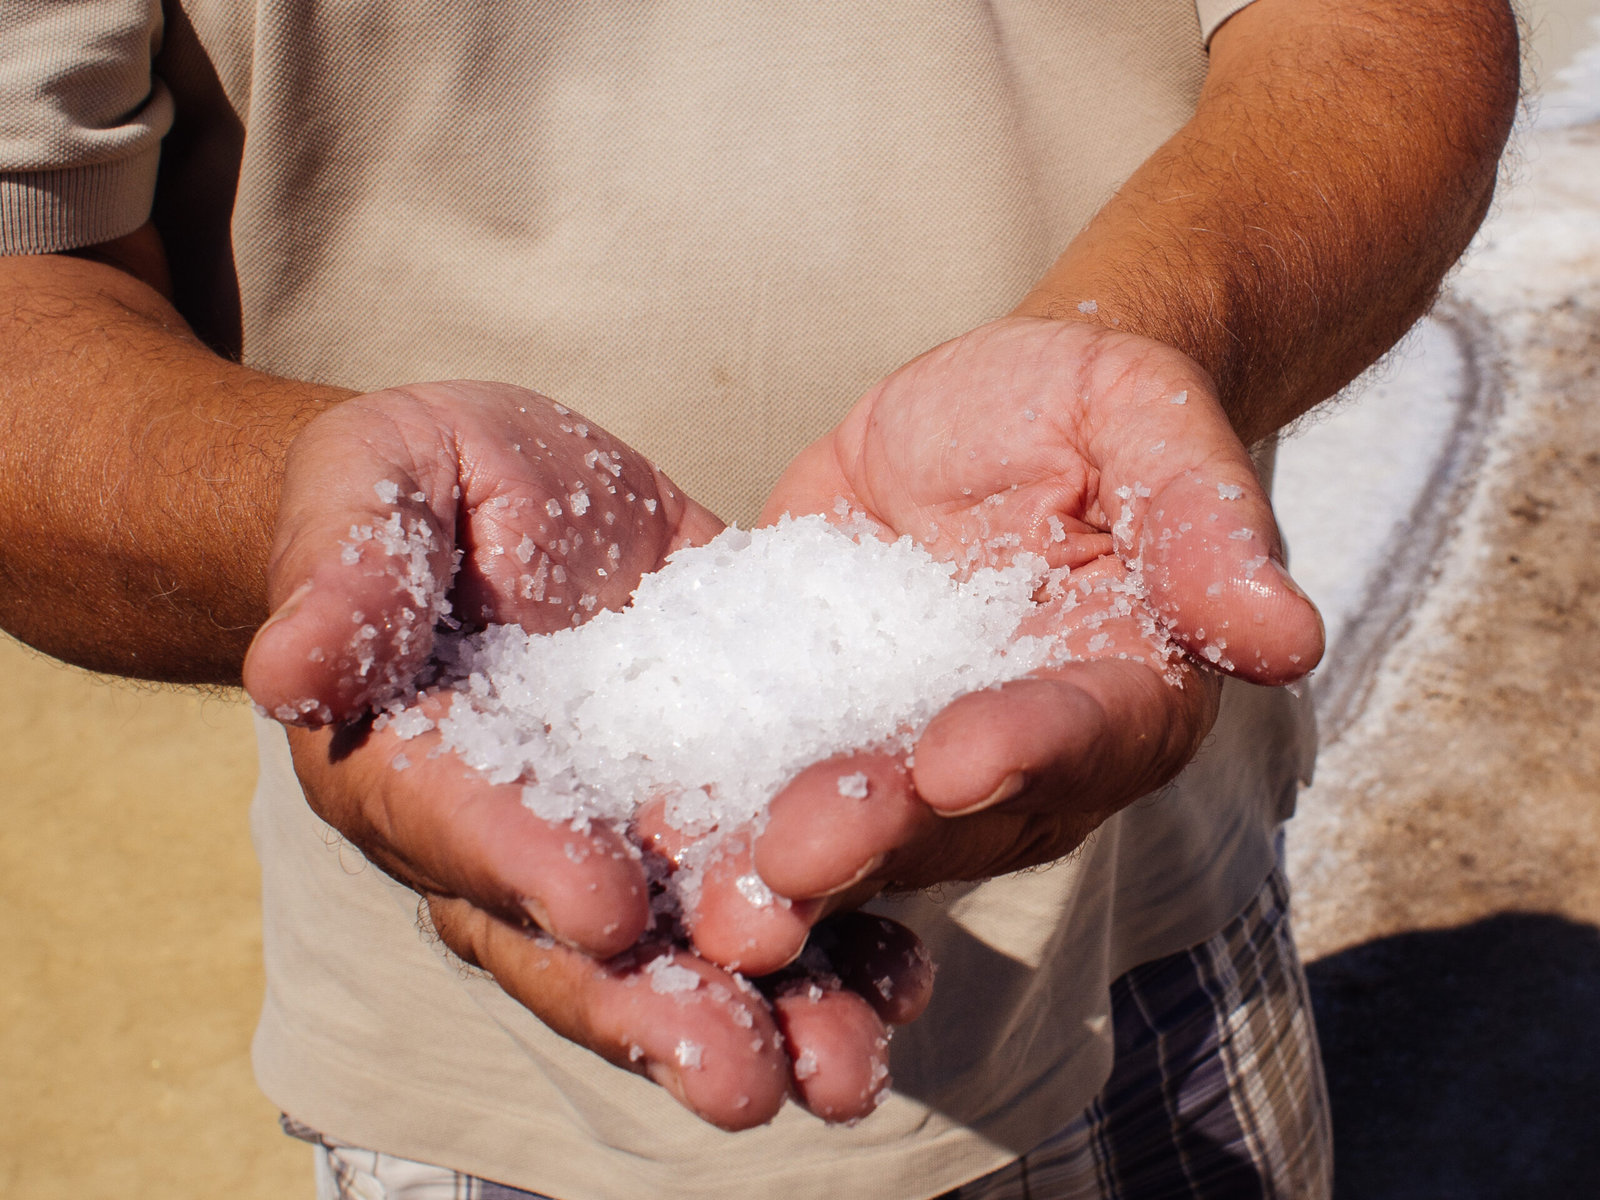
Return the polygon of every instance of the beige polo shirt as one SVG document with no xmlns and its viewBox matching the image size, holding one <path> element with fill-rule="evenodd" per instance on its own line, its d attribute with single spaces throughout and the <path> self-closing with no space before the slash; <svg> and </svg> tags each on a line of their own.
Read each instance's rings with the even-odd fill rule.
<svg viewBox="0 0 1600 1200">
<path fill-rule="evenodd" d="M 1142 0 L 736 5 L 675 2 L 450 4 L 194 0 L 160 9 L 134 0 L 10 0 L 0 75 L 0 243 L 7 252 L 49 252 L 117 237 L 155 213 L 171 255 L 181 309 L 213 345 L 267 371 L 366 389 L 418 379 L 473 377 L 524 383 L 562 400 L 650 454 L 685 488 L 727 518 L 748 520 L 789 459 L 901 361 L 1010 309 L 1116 186 L 1191 113 L 1205 69 L 1204 39 L 1240 3 Z M 1271 833 L 1288 810 L 1311 740 L 1287 695 L 1231 684 L 1208 748 L 1175 786 L 1114 818 L 1079 855 L 1050 869 L 881 905 L 920 931 L 942 966 L 932 1009 L 893 1043 L 894 1094 L 876 1115 L 852 1128 L 828 1128 L 792 1106 L 768 1127 L 731 1136 L 701 1124 L 658 1089 L 559 1039 L 487 981 L 466 975 L 416 932 L 416 901 L 320 824 L 300 797 L 278 729 L 262 725 L 262 777 L 251 818 L 263 866 L 268 991 L 254 1051 L 261 1086 L 286 1112 L 340 1140 L 461 1169 L 570 1200 L 652 1197 L 927 1197 L 1010 1160 L 1076 1116 L 1110 1069 L 1107 984 L 1123 969 L 1206 938 L 1248 903 L 1271 865 Z"/>
</svg>

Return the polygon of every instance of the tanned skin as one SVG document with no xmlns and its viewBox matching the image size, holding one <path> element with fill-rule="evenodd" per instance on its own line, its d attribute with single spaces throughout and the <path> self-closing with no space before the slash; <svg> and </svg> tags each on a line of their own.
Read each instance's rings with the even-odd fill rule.
<svg viewBox="0 0 1600 1200">
<path fill-rule="evenodd" d="M 1236 487 L 1252 533 L 1249 542 L 1178 541 L 1151 560 L 1151 600 L 1180 646 L 1201 657 L 1225 621 L 1231 641 L 1218 666 L 1259 682 L 1282 682 L 1310 668 L 1322 648 L 1317 616 L 1281 570 L 1268 501 L 1249 475 L 1243 449 L 1328 397 L 1381 355 L 1425 309 L 1486 210 L 1517 99 L 1517 29 L 1504 0 L 1258 0 L 1221 27 L 1197 114 L 1129 180 L 1006 321 L 975 331 L 897 371 L 794 463 L 768 511 L 816 509 L 834 494 L 851 495 L 889 530 L 925 535 L 930 518 L 960 524 L 966 475 L 935 453 L 939 439 L 887 437 L 956 423 L 987 451 L 975 492 L 1027 495 L 1008 514 L 1035 537 L 1048 514 L 1070 524 L 1075 566 L 1110 573 Z M 339 605 L 343 583 L 320 566 L 331 552 L 312 462 L 345 462 L 349 495 L 402 466 L 428 478 L 427 509 L 442 533 L 459 533 L 438 489 L 479 461 L 446 393 L 400 389 L 339 417 L 349 392 L 264 375 L 212 354 L 169 302 L 160 240 L 149 227 L 86 253 L 0 260 L 0 625 L 45 652 L 99 671 L 173 682 L 239 685 L 256 631 L 277 610 L 250 661 L 253 693 L 326 696 L 334 718 L 351 718 L 335 680 L 307 678 L 279 652 Z M 802 801 L 827 787 L 803 775 L 773 806 L 784 854 L 760 843 L 750 853 L 771 884 L 808 903 L 786 927 L 763 926 L 725 890 L 698 916 L 696 969 L 714 981 L 736 951 L 781 963 L 820 916 L 882 886 L 981 876 L 1065 854 L 1104 817 L 1181 769 L 1215 717 L 1215 680 L 1186 664 L 1178 687 L 1144 664 L 1089 655 L 1070 669 L 951 705 L 919 744 L 916 765 L 862 760 L 885 800 L 878 825 L 860 829 Z M 295 733 L 296 760 L 313 806 L 388 870 L 426 894 L 443 938 L 553 1027 L 614 1062 L 649 1074 L 704 1118 L 733 1129 L 771 1117 L 791 1080 L 777 1050 L 738 1057 L 731 1013 L 636 1010 L 639 991 L 593 966 L 642 924 L 641 897 L 610 855 L 564 866 L 551 830 L 515 826 L 527 856 L 549 863 L 535 878 L 492 852 L 527 811 L 462 776 L 408 789 L 372 738 L 358 754 L 337 753 L 333 731 Z M 757 1012 L 822 1062 L 801 1099 L 830 1120 L 857 1115 L 871 1104 L 858 1085 L 885 1021 L 908 1020 L 926 999 L 927 981 L 906 973 L 907 1005 L 890 1013 L 847 991 L 820 1007 Z M 633 569 L 644 571 L 674 539 L 708 537 L 716 521 L 685 503 L 675 523 L 642 540 Z M 731 1048 L 719 1074 L 677 1071 L 669 1051 L 679 1033 Z M 605 871 L 606 912 L 551 912 L 552 897 L 584 889 Z M 1025 412 L 1043 417 L 1015 479 L 996 472 Z M 1152 484 L 1149 502 L 1124 515 L 1114 482 Z M 510 388 L 471 403 L 520 409 L 527 394 Z M 640 1028 L 655 1030 L 638 1063 L 627 1053 Z M 528 936 L 530 917 L 566 942 Z"/>
</svg>

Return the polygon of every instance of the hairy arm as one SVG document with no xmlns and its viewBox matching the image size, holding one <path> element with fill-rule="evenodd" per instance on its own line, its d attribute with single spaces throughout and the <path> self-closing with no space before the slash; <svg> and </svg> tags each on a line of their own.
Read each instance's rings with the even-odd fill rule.
<svg viewBox="0 0 1600 1200">
<path fill-rule="evenodd" d="M 872 887 L 991 875 L 1063 856 L 1111 813 L 1170 778 L 1190 760 L 1215 718 L 1215 678 L 1188 670 L 1184 687 L 1171 687 L 1140 663 L 1160 658 L 1133 630 L 1113 629 L 1092 588 L 1137 562 L 1146 601 L 1177 646 L 1233 675 L 1278 684 L 1309 671 L 1322 650 L 1316 615 L 1285 574 L 1271 506 L 1243 450 L 1335 392 L 1385 352 L 1424 310 L 1486 212 L 1517 100 L 1517 29 L 1504 0 L 1256 0 L 1218 30 L 1197 114 L 1132 175 L 1011 316 L 948 342 L 893 373 L 791 466 L 766 511 L 827 511 L 840 494 L 893 531 L 946 545 L 997 532 L 1069 557 L 1088 602 L 1063 615 L 1060 630 L 1080 659 L 1036 678 L 956 700 L 916 745 L 914 769 L 883 775 L 875 808 L 838 806 L 825 784 L 845 766 L 798 779 L 777 801 L 754 857 L 773 889 L 796 900 L 836 894 L 842 880 Z"/>
<path fill-rule="evenodd" d="M 507 383 L 414 384 L 367 396 L 272 377 L 217 357 L 200 343 L 165 298 L 160 242 L 152 228 L 78 255 L 0 259 L 0 625 L 49 653 L 93 669 L 160 680 L 248 685 L 255 699 L 286 719 L 319 723 L 352 719 L 411 679 L 431 650 L 434 617 L 444 596 L 463 617 L 559 629 L 581 614 L 577 580 L 613 607 L 675 547 L 711 537 L 721 525 L 636 453 L 594 427 L 577 436 L 553 401 Z M 767 1122 L 791 1093 L 828 1121 L 865 1116 L 882 1087 L 886 1024 L 912 1019 L 928 999 L 929 975 L 912 934 L 866 919 L 838 926 L 838 982 L 818 1001 L 777 984 L 769 1001 L 741 990 L 725 970 L 663 942 L 636 946 L 649 921 L 647 877 L 620 831 L 596 824 L 585 833 L 540 820 L 522 804 L 520 783 L 493 784 L 454 758 L 362 723 L 290 731 L 290 744 L 309 805 L 382 868 L 423 895 L 441 938 L 552 1028 L 620 1067 L 649 1076 L 704 1119 L 730 1129 Z M 689 1000 L 640 985 L 649 959 L 667 953 L 706 982 Z M 588 473 L 595 501 L 557 523 L 548 505 Z M 681 1042 L 707 1047 L 705 1071 L 681 1061 Z M 873 981 L 895 979 L 893 1002 Z M 792 1060 L 814 1064 L 797 1078 Z"/>
<path fill-rule="evenodd" d="M 1090 320 L 1175 346 L 1206 367 L 1242 440 L 1252 443 L 1338 390 L 1385 352 L 1424 311 L 1487 211 L 1518 97 L 1518 44 L 1515 18 L 1505 0 L 1258 0 L 1223 24 L 1211 44 L 1211 66 L 1195 117 L 1139 169 L 1072 244 L 1017 310 L 1024 315 Z"/>
<path fill-rule="evenodd" d="M 267 614 L 267 565 L 285 450 L 301 427 L 350 392 L 268 376 L 219 357 L 199 342 L 163 294 L 165 267 L 159 240 L 150 226 L 84 256 L 52 255 L 0 258 L 0 469 L 0 626 L 46 653 L 94 670 L 164 681 L 237 685 L 250 639 Z"/>
</svg>

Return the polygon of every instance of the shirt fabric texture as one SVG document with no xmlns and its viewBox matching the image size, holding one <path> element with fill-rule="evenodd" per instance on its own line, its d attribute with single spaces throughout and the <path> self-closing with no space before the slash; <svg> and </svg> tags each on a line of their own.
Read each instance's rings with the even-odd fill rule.
<svg viewBox="0 0 1600 1200">
<path fill-rule="evenodd" d="M 366 390 L 423 379 L 490 378 L 536 387 L 635 445 L 723 518 L 748 522 L 786 463 L 881 376 L 927 348 L 1008 311 L 1127 175 L 1191 114 L 1205 70 L 1205 39 L 1239 4 L 1174 0 L 812 5 L 295 3 L 0 0 L 7 50 L 0 62 L 0 249 L 15 254 L 67 250 L 128 233 L 153 214 L 168 247 L 179 308 L 210 345 L 264 371 Z M 871 1192 L 888 1200 L 930 1196 L 1013 1160 L 1078 1115 L 1109 1072 L 1108 985 L 1129 968 L 1205 941 L 1247 906 L 1273 865 L 1272 833 L 1289 812 L 1313 742 L 1305 710 L 1285 693 L 1230 683 L 1208 747 L 1176 784 L 1110 820 L 1077 855 L 1053 868 L 876 904 L 919 931 L 941 967 L 932 1007 L 893 1044 L 894 1094 L 855 1128 L 828 1128 L 791 1105 L 768 1127 L 730 1136 L 700 1122 L 658 1088 L 553 1035 L 488 980 L 465 972 L 417 931 L 417 897 L 373 868 L 309 811 L 295 781 L 281 729 L 261 723 L 262 775 L 251 816 L 262 872 L 268 992 L 254 1048 L 258 1080 L 284 1111 L 340 1140 L 575 1200 L 736 1195 L 800 1200 Z"/>
</svg>

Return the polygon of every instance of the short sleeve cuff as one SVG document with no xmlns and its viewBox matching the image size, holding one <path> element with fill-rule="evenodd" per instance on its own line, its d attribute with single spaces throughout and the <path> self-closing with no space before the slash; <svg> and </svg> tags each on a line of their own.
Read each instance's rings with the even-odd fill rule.
<svg viewBox="0 0 1600 1200">
<path fill-rule="evenodd" d="M 1202 35 L 1204 42 L 1208 46 L 1213 35 L 1227 19 L 1248 5 L 1252 0 L 1196 0 Z"/>
<path fill-rule="evenodd" d="M 58 169 L 0 174 L 0 255 L 55 253 L 103 243 L 133 232 L 149 218 L 155 191 L 160 148 L 155 144 L 136 156 L 112 162 Z"/>
</svg>

